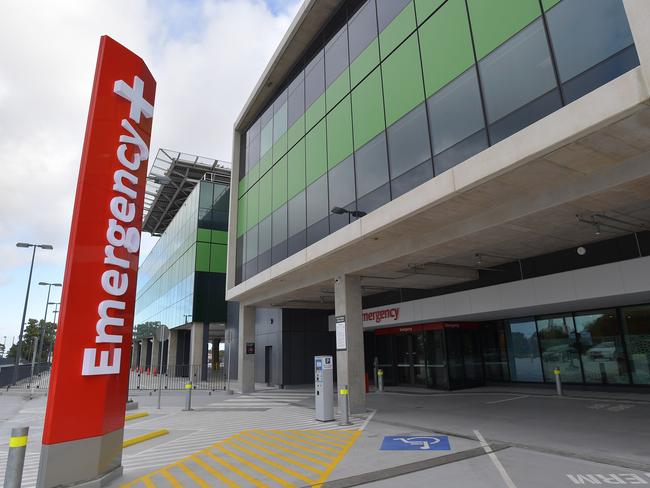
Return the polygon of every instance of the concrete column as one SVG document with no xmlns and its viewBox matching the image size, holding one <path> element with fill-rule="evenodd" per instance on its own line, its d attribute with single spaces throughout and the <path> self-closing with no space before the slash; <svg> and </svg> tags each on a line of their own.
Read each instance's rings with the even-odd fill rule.
<svg viewBox="0 0 650 488">
<path fill-rule="evenodd" d="M 212 369 L 216 371 L 219 367 L 219 349 L 220 339 L 215 337 L 212 341 Z"/>
<path fill-rule="evenodd" d="M 151 346 L 152 350 L 151 359 L 150 370 L 153 375 L 154 370 L 158 371 L 159 368 L 160 358 L 159 352 L 160 354 L 159 346 L 160 348 L 160 343 L 154 335 L 151 342 Z"/>
<path fill-rule="evenodd" d="M 139 344 L 137 343 L 132 343 L 132 349 L 131 366 L 132 370 L 138 366 L 138 360 Z"/>
<path fill-rule="evenodd" d="M 207 345 L 209 330 L 209 324 L 199 323 L 194 322 L 191 327 L 190 348 L 190 361 L 192 380 L 196 374 L 196 379 L 200 381 L 205 379 L 207 374 Z"/>
<path fill-rule="evenodd" d="M 646 88 L 650 93 L 650 29 L 648 29 L 648 19 L 650 19 L 650 2 L 647 0 L 624 0 L 624 5 L 639 58 Z"/>
<path fill-rule="evenodd" d="M 176 359 L 177 355 L 178 335 L 178 331 L 172 329 L 169 334 L 167 355 L 167 372 L 168 376 L 172 377 L 176 376 Z"/>
<path fill-rule="evenodd" d="M 364 346 L 363 341 L 362 309 L 360 276 L 340 275 L 335 278 L 335 316 L 345 316 L 345 325 L 347 349 L 336 352 L 337 384 L 339 391 L 344 385 L 348 385 L 350 413 L 362 413 L 366 411 Z M 341 397 L 338 404 L 341 405 Z"/>
<path fill-rule="evenodd" d="M 146 369 L 146 365 L 147 349 L 148 340 L 144 339 L 139 342 L 140 350 L 139 367 L 143 369 L 143 370 Z"/>
<path fill-rule="evenodd" d="M 255 339 L 255 307 L 247 306 L 240 304 L 239 313 L 239 327 L 238 350 L 238 380 L 240 384 L 241 393 L 249 393 L 255 391 L 254 373 L 255 363 L 255 354 L 246 354 L 246 343 L 254 343 Z"/>
</svg>

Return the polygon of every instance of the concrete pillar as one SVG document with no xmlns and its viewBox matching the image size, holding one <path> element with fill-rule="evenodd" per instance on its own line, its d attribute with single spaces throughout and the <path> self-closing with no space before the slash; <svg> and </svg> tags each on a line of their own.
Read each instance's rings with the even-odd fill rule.
<svg viewBox="0 0 650 488">
<path fill-rule="evenodd" d="M 160 341 L 158 341 L 155 334 L 151 340 L 152 355 L 151 353 L 151 362 L 150 367 L 153 375 L 154 370 L 158 371 L 160 364 Z"/>
<path fill-rule="evenodd" d="M 255 307 L 240 304 L 239 313 L 239 328 L 238 351 L 238 380 L 240 384 L 241 393 L 249 393 L 255 391 L 254 373 L 255 363 L 255 354 L 246 354 L 246 347 L 247 343 L 254 343 L 255 339 Z"/>
<path fill-rule="evenodd" d="M 138 360 L 139 344 L 137 343 L 132 343 L 132 350 L 131 365 L 131 369 L 135 369 L 138 365 Z"/>
<path fill-rule="evenodd" d="M 140 348 L 140 350 L 139 367 L 144 370 L 146 367 L 147 350 L 148 340 L 144 339 L 139 342 Z"/>
<path fill-rule="evenodd" d="M 176 363 L 178 340 L 178 331 L 172 329 L 169 334 L 167 355 L 167 372 L 168 376 L 172 377 L 176 376 Z"/>
<path fill-rule="evenodd" d="M 207 346 L 209 331 L 209 324 L 200 323 L 194 322 L 191 327 L 190 348 L 190 362 L 192 378 L 201 381 L 207 378 Z"/>
<path fill-rule="evenodd" d="M 350 413 L 363 413 L 366 409 L 364 352 L 360 277 L 347 275 L 336 276 L 335 283 L 335 316 L 345 316 L 345 330 L 347 350 L 337 350 L 336 356 L 337 376 L 337 385 L 339 390 L 348 384 Z M 342 404 L 340 397 L 338 405 Z"/>
<path fill-rule="evenodd" d="M 220 339 L 215 337 L 212 341 L 212 369 L 216 371 L 219 367 L 219 349 Z"/>
<path fill-rule="evenodd" d="M 650 29 L 648 29 L 648 19 L 650 19 L 650 2 L 647 0 L 624 0 L 624 5 L 639 58 L 646 88 L 650 93 Z"/>
</svg>

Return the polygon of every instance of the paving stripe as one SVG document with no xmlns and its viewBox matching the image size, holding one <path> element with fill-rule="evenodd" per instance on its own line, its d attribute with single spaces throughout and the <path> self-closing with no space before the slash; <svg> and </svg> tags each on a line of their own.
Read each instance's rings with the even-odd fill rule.
<svg viewBox="0 0 650 488">
<path fill-rule="evenodd" d="M 226 449 L 218 445 L 214 448 L 238 461 L 252 469 L 284 486 L 288 488 L 296 486 L 292 483 L 288 482 L 263 468 L 262 468 L 255 464 L 248 461 L 242 457 L 235 453 Z"/>
<path fill-rule="evenodd" d="M 509 488 L 517 488 L 496 455 L 492 449 L 478 430 L 474 430 L 474 433 L 479 441 L 485 452 L 486 452 L 496 468 L 499 472 L 505 484 Z"/>
<path fill-rule="evenodd" d="M 306 455 L 294 450 L 289 449 L 280 445 L 279 443 L 266 440 L 249 432 L 243 434 L 257 442 L 262 443 L 269 446 L 310 462 L 326 467 L 328 466 L 328 463 L 322 461 L 312 457 Z"/>
<path fill-rule="evenodd" d="M 216 478 L 226 483 L 230 487 L 237 488 L 239 485 L 228 478 L 221 473 L 204 462 L 195 455 L 190 458 L 205 470 Z"/>
<path fill-rule="evenodd" d="M 207 457 L 243 478 L 259 488 L 265 488 L 269 486 L 261 482 L 241 470 L 237 467 L 218 457 L 209 452 L 204 452 L 201 454 Z"/>
</svg>

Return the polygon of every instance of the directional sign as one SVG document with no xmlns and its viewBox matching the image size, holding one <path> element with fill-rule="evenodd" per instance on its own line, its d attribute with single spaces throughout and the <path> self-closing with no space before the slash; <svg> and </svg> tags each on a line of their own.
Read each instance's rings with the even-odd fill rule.
<svg viewBox="0 0 650 488">
<path fill-rule="evenodd" d="M 439 436 L 385 436 L 381 445 L 380 450 L 414 450 L 418 451 L 441 450 L 451 450 L 448 438 L 447 436 Z"/>
</svg>

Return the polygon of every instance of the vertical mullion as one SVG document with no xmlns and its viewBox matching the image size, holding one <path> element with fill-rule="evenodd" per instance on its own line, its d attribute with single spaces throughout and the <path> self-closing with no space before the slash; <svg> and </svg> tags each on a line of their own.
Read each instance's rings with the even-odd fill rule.
<svg viewBox="0 0 650 488">
<path fill-rule="evenodd" d="M 560 95 L 562 107 L 566 105 L 563 87 L 560 80 L 559 71 L 557 64 L 554 47 L 552 41 L 549 28 L 545 10 L 543 5 L 542 0 L 538 0 L 541 12 L 545 35 L 547 41 L 555 78 L 558 89 Z"/>
</svg>

